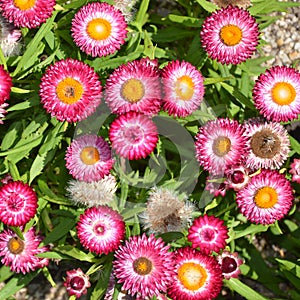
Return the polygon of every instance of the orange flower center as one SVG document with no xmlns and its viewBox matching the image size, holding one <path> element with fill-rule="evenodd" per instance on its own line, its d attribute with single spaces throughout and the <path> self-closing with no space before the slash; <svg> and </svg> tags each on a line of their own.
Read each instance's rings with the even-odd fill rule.
<svg viewBox="0 0 300 300">
<path fill-rule="evenodd" d="M 220 37 L 224 44 L 228 46 L 234 46 L 240 43 L 240 42 L 242 38 L 242 31 L 238 26 L 229 24 L 223 27 L 220 32 Z"/>
<path fill-rule="evenodd" d="M 83 94 L 84 90 L 82 85 L 80 82 L 73 78 L 68 77 L 62 80 L 57 84 L 56 91 L 57 96 L 60 100 L 61 101 L 66 104 L 73 104 L 80 100 Z"/>
<path fill-rule="evenodd" d="M 80 158 L 83 163 L 87 165 L 92 165 L 96 163 L 100 160 L 100 155 L 97 149 L 98 148 L 96 148 L 92 146 L 88 146 L 84 148 L 83 148 L 80 154 Z"/>
<path fill-rule="evenodd" d="M 224 136 L 221 136 L 217 138 L 213 141 L 212 151 L 218 156 L 221 157 L 225 156 L 230 150 L 231 148 L 231 142 L 229 138 Z"/>
<path fill-rule="evenodd" d="M 150 274 L 153 268 L 152 262 L 148 259 L 144 257 L 140 257 L 134 261 L 133 264 L 133 268 L 136 273 L 140 275 L 145 275 Z"/>
<path fill-rule="evenodd" d="M 267 186 L 266 187 L 260 188 L 256 193 L 254 197 L 254 200 L 257 206 L 261 208 L 270 208 L 274 206 L 277 202 L 278 200 L 278 196 L 276 190 L 271 187 Z"/>
<path fill-rule="evenodd" d="M 111 23 L 106 20 L 101 18 L 98 18 L 91 20 L 88 24 L 86 29 L 89 36 L 90 37 L 95 40 L 99 40 L 98 41 L 107 39 L 111 34 Z"/>
<path fill-rule="evenodd" d="M 21 10 L 28 10 L 35 6 L 35 0 L 14 0 L 14 5 Z"/>
<path fill-rule="evenodd" d="M 8 242 L 8 250 L 13 254 L 21 254 L 24 249 L 24 242 L 18 237 L 12 237 Z"/>
<path fill-rule="evenodd" d="M 145 93 L 144 87 L 143 83 L 139 80 L 134 78 L 132 78 L 123 83 L 121 90 L 121 94 L 123 98 L 127 101 L 131 103 L 135 103 L 141 100 L 143 97 Z"/>
<path fill-rule="evenodd" d="M 188 289 L 188 290 L 195 291 L 199 289 L 203 286 L 206 281 L 207 277 L 207 273 L 205 269 L 201 266 L 200 265 L 193 262 L 188 262 L 179 267 L 178 272 L 178 278 L 184 287 Z"/>
<path fill-rule="evenodd" d="M 294 101 L 296 96 L 296 92 L 294 88 L 290 83 L 284 82 L 277 82 L 273 87 L 271 91 L 272 98 L 275 103 L 281 106 L 286 105 L 288 105 Z"/>
<path fill-rule="evenodd" d="M 183 100 L 190 100 L 192 97 L 194 93 L 194 84 L 192 79 L 188 76 L 185 75 L 177 79 L 177 81 L 175 84 L 175 89 L 176 93 L 182 101 Z"/>
</svg>

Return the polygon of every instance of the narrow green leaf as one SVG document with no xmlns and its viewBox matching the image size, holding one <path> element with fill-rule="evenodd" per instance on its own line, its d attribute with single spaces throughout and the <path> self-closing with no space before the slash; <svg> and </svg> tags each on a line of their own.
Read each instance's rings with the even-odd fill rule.
<svg viewBox="0 0 300 300">
<path fill-rule="evenodd" d="M 0 272 L 0 282 L 4 282 L 5 281 L 13 275 L 16 273 L 12 272 L 8 266 L 3 265 L 2 267 L 1 265 Z"/>
<path fill-rule="evenodd" d="M 36 106 L 40 104 L 39 98 L 37 96 L 33 96 L 33 97 L 21 102 L 9 107 L 7 110 L 9 112 L 21 110 L 24 110 L 34 106 Z"/>
<path fill-rule="evenodd" d="M 92 262 L 90 263 L 97 261 L 98 259 L 95 255 L 89 252 L 90 253 L 86 253 L 70 245 L 67 245 L 63 246 L 59 246 L 55 248 L 55 250 L 61 253 L 78 260 L 81 261 Z"/>
<path fill-rule="evenodd" d="M 138 13 L 137 12 L 136 18 L 134 24 L 136 24 L 137 27 L 141 32 L 142 28 L 147 21 L 148 17 L 147 12 L 150 1 L 151 0 L 143 0 L 140 6 Z"/>
<path fill-rule="evenodd" d="M 234 239 L 238 239 L 247 235 L 255 234 L 257 233 L 264 232 L 268 230 L 269 226 L 260 224 L 259 225 L 253 224 L 251 224 L 251 225 L 241 230 L 236 229 L 234 232 L 234 234 L 232 234 L 229 241 L 227 241 L 228 243 L 232 240 Z"/>
<path fill-rule="evenodd" d="M 175 23 L 179 23 L 185 26 L 192 27 L 200 28 L 202 26 L 203 20 L 204 19 L 200 19 L 186 16 L 182 16 L 171 14 L 169 14 L 168 17 L 169 20 Z"/>
<path fill-rule="evenodd" d="M 208 85 L 222 82 L 231 80 L 233 78 L 231 77 L 219 77 L 217 78 L 205 78 L 204 81 L 204 85 Z"/>
<path fill-rule="evenodd" d="M 290 144 L 291 142 L 291 147 L 296 153 L 300 154 L 300 143 L 294 138 L 290 135 L 289 134 Z"/>
<path fill-rule="evenodd" d="M 18 94 L 26 94 L 32 92 L 32 90 L 29 90 L 16 87 L 12 87 L 11 90 L 11 92 Z"/>
</svg>

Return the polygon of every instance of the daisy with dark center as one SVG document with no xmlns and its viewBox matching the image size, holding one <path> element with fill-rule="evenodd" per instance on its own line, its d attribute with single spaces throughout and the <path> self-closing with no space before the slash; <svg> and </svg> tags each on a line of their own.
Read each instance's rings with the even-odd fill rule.
<svg viewBox="0 0 300 300">
<path fill-rule="evenodd" d="M 191 64 L 184 61 L 180 62 L 179 60 L 170 62 L 162 69 L 162 73 L 163 99 L 163 109 L 168 111 L 169 115 L 172 115 L 176 117 L 184 117 L 191 114 L 194 111 L 198 109 L 203 98 L 204 92 L 204 87 L 202 74 Z"/>
<path fill-rule="evenodd" d="M 244 129 L 236 120 L 224 119 L 220 118 L 215 120 L 210 121 L 205 125 L 199 129 L 199 132 L 196 136 L 195 149 L 196 147 L 196 157 L 200 164 L 206 170 L 214 174 L 223 174 L 226 169 L 230 166 L 238 163 L 242 161 L 247 153 L 247 148 L 245 147 L 246 139 L 243 135 Z"/>
<path fill-rule="evenodd" d="M 0 256 L 3 257 L 1 261 L 3 264 L 10 267 L 11 271 L 24 274 L 30 272 L 48 265 L 50 259 L 44 258 L 40 258 L 36 255 L 48 251 L 48 247 L 44 246 L 40 247 L 39 246 L 43 239 L 40 235 L 35 235 L 35 230 L 32 226 L 27 232 L 23 233 L 24 240 L 17 236 L 13 231 L 9 229 L 5 230 L 0 233 Z"/>
<path fill-rule="evenodd" d="M 245 130 L 244 134 L 247 138 L 246 146 L 250 149 L 246 160 L 246 165 L 248 168 L 257 169 L 261 168 L 272 169 L 279 169 L 287 159 L 290 149 L 290 142 L 288 133 L 284 126 L 279 123 L 273 122 L 261 122 L 258 121 L 254 122 L 245 123 L 244 126 Z"/>
<path fill-rule="evenodd" d="M 86 209 L 84 213 L 80 217 L 79 221 L 77 224 L 77 234 L 81 244 L 90 251 L 100 255 L 103 254 L 107 254 L 117 249 L 121 242 L 124 238 L 125 234 L 125 224 L 123 219 L 121 215 L 116 211 L 106 206 L 99 206 Z"/>
<path fill-rule="evenodd" d="M 93 114 L 101 101 L 101 95 L 102 87 L 97 74 L 90 66 L 80 61 L 73 59 L 65 59 L 57 62 L 49 67 L 41 79 L 40 90 L 39 92 L 42 103 L 47 112 L 56 117 L 60 121 L 76 122 L 84 119 Z"/>
<path fill-rule="evenodd" d="M 0 65 L 0 105 L 2 105 L 6 102 L 5 101 L 9 99 L 12 85 L 12 79 L 9 73 L 5 70 L 3 65 Z"/>
<path fill-rule="evenodd" d="M 293 203 L 293 199 L 294 199 L 292 186 L 285 176 L 274 170 L 267 170 L 263 169 L 259 174 L 252 177 L 250 182 L 244 188 L 237 192 L 236 201 L 241 213 L 251 222 L 259 224 L 271 224 L 278 220 L 282 219 L 289 211 Z"/>
<path fill-rule="evenodd" d="M 76 269 L 70 270 L 66 272 L 67 276 L 64 282 L 64 286 L 66 287 L 68 295 L 70 296 L 74 295 L 77 298 L 79 298 L 87 293 L 87 289 L 91 286 L 91 284 L 89 280 L 89 276 L 84 273 L 79 267 L 78 269 Z"/>
<path fill-rule="evenodd" d="M 223 282 L 223 278 L 221 268 L 220 266 L 214 257 L 206 255 L 194 249 L 187 247 L 178 249 L 174 252 L 175 258 L 175 270 L 176 274 L 173 276 L 173 280 L 168 289 L 168 296 L 174 300 L 210 300 L 216 298 L 219 294 L 221 290 Z"/>
<path fill-rule="evenodd" d="M 72 25 L 71 30 L 74 41 L 79 48 L 84 52 L 94 57 L 100 57 L 115 53 L 125 41 L 127 34 L 127 29 L 126 31 L 127 24 L 121 11 L 115 8 L 114 6 L 107 3 L 95 3 L 90 3 L 82 7 L 75 15 L 72 21 Z"/>
<path fill-rule="evenodd" d="M 221 267 L 224 278 L 228 280 L 231 278 L 237 278 L 240 273 L 241 273 L 239 266 L 243 264 L 243 260 L 239 258 L 239 256 L 237 252 L 232 253 L 226 250 L 224 250 L 221 254 L 216 257 L 217 260 Z"/>
<path fill-rule="evenodd" d="M 30 219 L 34 217 L 37 211 L 38 204 L 37 203 L 37 198 L 36 194 L 32 188 L 27 184 L 20 181 L 11 181 L 6 184 L 0 187 L 0 221 L 7 225 L 12 226 L 20 226 L 26 224 Z"/>
<path fill-rule="evenodd" d="M 133 296 L 137 295 L 139 297 L 143 299 L 147 299 L 160 294 L 160 292 L 166 292 L 168 286 L 172 281 L 174 273 L 174 268 L 173 253 L 169 251 L 169 246 L 164 244 L 163 240 L 160 238 L 155 238 L 153 234 L 148 237 L 144 234 L 141 236 L 131 236 L 115 253 L 115 259 L 113 262 L 115 276 L 122 285 L 122 288 L 127 291 L 127 293 Z"/>
<path fill-rule="evenodd" d="M 52 14 L 54 10 L 54 6 L 57 2 L 54 0 L 2 0 L 0 3 L 0 10 L 2 14 L 9 22 L 13 22 L 16 27 L 22 27 L 35 28 L 46 22 L 46 21 Z"/>
<path fill-rule="evenodd" d="M 263 116 L 269 120 L 280 122 L 286 122 L 290 120 L 297 119 L 300 113 L 300 72 L 293 68 L 285 66 L 274 66 L 259 76 L 255 83 L 253 90 L 253 98 L 255 106 Z"/>
<path fill-rule="evenodd" d="M 130 160 L 136 160 L 147 157 L 155 148 L 158 141 L 158 133 L 157 128 L 155 124 L 149 117 L 139 113 L 133 112 L 129 112 L 119 116 L 114 120 L 110 126 L 109 133 L 109 138 L 112 144 L 112 147 L 116 152 L 119 155 Z"/>
<path fill-rule="evenodd" d="M 238 64 L 245 61 L 252 56 L 255 51 L 258 44 L 259 36 L 258 25 L 254 17 L 251 16 L 248 11 L 237 7 L 229 6 L 216 11 L 210 16 L 205 19 L 200 33 L 201 41 L 203 47 L 211 58 L 216 60 L 223 64 Z"/>
<path fill-rule="evenodd" d="M 224 249 L 226 245 L 226 240 L 228 237 L 228 228 L 224 225 L 224 221 L 216 217 L 212 216 L 205 215 L 199 217 L 194 220 L 192 226 L 188 230 L 188 234 L 187 239 L 192 243 L 192 247 L 195 248 L 199 247 L 201 251 L 206 254 L 210 254 L 213 251 L 217 253 L 222 249 Z"/>
<path fill-rule="evenodd" d="M 87 182 L 91 182 L 100 180 L 110 173 L 110 171 L 113 167 L 114 161 L 112 158 L 110 146 L 108 144 L 102 137 L 92 134 L 90 135 L 84 135 L 72 141 L 66 152 L 66 166 L 70 173 L 75 179 Z"/>
<path fill-rule="evenodd" d="M 105 91 L 105 100 L 113 113 L 118 114 L 122 114 L 130 111 L 134 111 L 149 115 L 153 115 L 159 112 L 161 104 L 161 91 L 159 73 L 159 69 L 150 60 L 143 59 L 139 60 L 136 60 L 120 66 L 110 75 L 106 82 Z"/>
<path fill-rule="evenodd" d="M 300 183 L 300 159 L 296 159 L 295 157 L 290 165 L 290 168 L 289 173 L 292 174 L 292 181 L 299 183 Z"/>
</svg>

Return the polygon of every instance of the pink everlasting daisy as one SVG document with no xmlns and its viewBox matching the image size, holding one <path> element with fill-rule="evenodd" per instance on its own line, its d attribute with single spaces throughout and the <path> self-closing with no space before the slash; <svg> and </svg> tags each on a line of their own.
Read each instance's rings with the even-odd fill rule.
<svg viewBox="0 0 300 300">
<path fill-rule="evenodd" d="M 204 254 L 209 254 L 213 251 L 218 253 L 221 249 L 225 248 L 226 244 L 226 240 L 228 237 L 228 228 L 224 225 L 224 221 L 216 217 L 204 215 L 199 217 L 194 220 L 192 226 L 188 230 L 188 240 L 192 243 L 192 247 L 195 248 L 200 247 L 201 252 L 206 253 Z"/>
<path fill-rule="evenodd" d="M 143 299 L 150 298 L 163 292 L 166 292 L 167 286 L 171 283 L 172 279 L 174 266 L 173 257 L 173 253 L 168 251 L 170 247 L 165 245 L 161 238 L 155 238 L 153 234 L 148 237 L 144 234 L 141 236 L 136 236 L 130 237 L 128 241 L 125 242 L 125 245 L 121 245 L 115 253 L 115 261 L 113 262 L 115 275 L 118 279 L 118 283 L 122 283 L 124 289 L 132 296 L 136 295 L 141 297 Z"/>
<path fill-rule="evenodd" d="M 24 240 L 17 236 L 12 230 L 8 229 L 0 233 L 0 256 L 3 257 L 1 261 L 4 265 L 9 266 L 12 271 L 18 273 L 22 272 L 24 274 L 37 269 L 48 265 L 49 260 L 45 258 L 40 258 L 35 255 L 48 251 L 48 247 L 44 246 L 41 247 L 39 246 L 43 238 L 39 235 L 35 234 L 35 228 L 30 228 L 27 232 L 23 233 Z"/>
<path fill-rule="evenodd" d="M 84 119 L 91 115 L 94 112 L 101 101 L 101 95 L 102 87 L 97 74 L 90 66 L 80 61 L 73 59 L 65 59 L 57 62 L 49 67 L 41 79 L 40 89 L 39 93 L 41 98 L 42 103 L 47 112 L 56 117 L 60 121 L 76 122 Z"/>
<path fill-rule="evenodd" d="M 124 44 L 127 33 L 127 29 L 126 31 L 127 24 L 121 11 L 115 8 L 114 6 L 107 3 L 90 3 L 82 7 L 75 15 L 72 21 L 72 25 L 71 30 L 74 41 L 79 48 L 84 52 L 94 57 L 98 56 L 100 57 L 112 54 L 120 49 L 121 45 Z"/>
<path fill-rule="evenodd" d="M 215 59 L 223 64 L 238 64 L 245 61 L 252 56 L 255 51 L 258 44 L 258 39 L 259 35 L 258 26 L 254 17 L 251 16 L 249 12 L 241 8 L 229 6 L 228 7 L 217 10 L 210 16 L 205 19 L 200 33 L 202 45 L 212 59 Z"/>
<path fill-rule="evenodd" d="M 136 60 L 120 66 L 111 74 L 107 80 L 105 89 L 106 91 L 105 100 L 113 113 L 122 114 L 130 111 L 134 111 L 149 115 L 153 115 L 159 112 L 161 104 L 161 91 L 159 73 L 158 68 L 149 60 L 144 59 L 140 60 Z"/>
<path fill-rule="evenodd" d="M 91 182 L 100 180 L 110 173 L 111 168 L 112 169 L 114 162 L 111 155 L 111 150 L 108 144 L 102 137 L 92 134 L 90 135 L 84 135 L 72 141 L 66 152 L 66 166 L 70 173 L 75 179 L 87 182 Z"/>
<path fill-rule="evenodd" d="M 259 76 L 255 83 L 253 90 L 253 98 L 255 106 L 263 116 L 269 120 L 280 122 L 285 122 L 290 120 L 297 119 L 300 113 L 300 72 L 293 68 L 285 66 L 274 66 Z"/>
<path fill-rule="evenodd" d="M 69 296 L 75 295 L 76 298 L 80 298 L 83 295 L 87 293 L 87 287 L 88 289 L 91 285 L 91 284 L 89 280 L 89 276 L 84 273 L 79 267 L 78 269 L 76 269 L 70 270 L 66 272 L 67 276 L 64 282 L 64 285 L 66 288 Z"/>
<path fill-rule="evenodd" d="M 244 158 L 247 152 L 247 148 L 245 147 L 246 139 L 243 135 L 244 129 L 236 120 L 224 119 L 220 118 L 215 120 L 210 121 L 205 125 L 199 129 L 199 133 L 196 136 L 195 149 L 196 147 L 196 157 L 200 164 L 206 170 L 214 174 L 221 174 L 231 165 L 241 162 Z"/>
<path fill-rule="evenodd" d="M 278 220 L 282 219 L 289 211 L 293 203 L 293 199 L 294 199 L 292 186 L 285 176 L 274 170 L 263 170 L 259 174 L 252 177 L 251 182 L 238 192 L 237 193 L 236 201 L 241 213 L 249 220 L 254 223 L 265 224 L 271 224 Z"/>
<path fill-rule="evenodd" d="M 290 165 L 290 168 L 289 173 L 292 174 L 292 181 L 299 183 L 300 183 L 300 159 L 297 159 L 295 158 Z"/>
<path fill-rule="evenodd" d="M 0 9 L 3 15 L 9 22 L 13 22 L 16 27 L 22 27 L 35 28 L 39 26 L 47 20 L 51 16 L 54 9 L 54 5 L 56 4 L 56 0 L 26 0 L 28 1 L 20 0 L 2 0 L 0 3 Z"/>
<path fill-rule="evenodd" d="M 5 101 L 9 99 L 12 85 L 12 79 L 7 71 L 5 70 L 3 65 L 0 65 L 0 105 L 3 105 Z"/>
<path fill-rule="evenodd" d="M 38 205 L 37 202 L 37 197 L 33 189 L 27 184 L 20 181 L 11 181 L 6 184 L 0 187 L 0 220 L 5 224 L 11 226 L 20 226 L 25 224 L 36 214 Z"/>
<path fill-rule="evenodd" d="M 129 159 L 130 160 L 135 160 L 147 157 L 155 148 L 158 141 L 158 133 L 157 128 L 154 122 L 147 116 L 134 112 L 129 112 L 125 114 L 118 116 L 112 123 L 110 127 L 109 134 L 109 138 L 112 144 L 112 148 L 121 156 Z"/>
<path fill-rule="evenodd" d="M 189 63 L 184 61 L 180 62 L 179 60 L 170 62 L 163 68 L 162 73 L 163 93 L 164 91 L 163 102 L 163 106 L 164 110 L 168 111 L 169 115 L 172 115 L 176 117 L 184 117 L 191 114 L 194 111 L 198 109 L 200 104 L 202 101 L 204 93 L 204 87 L 202 74 L 195 67 Z"/>
<path fill-rule="evenodd" d="M 239 266 L 243 264 L 243 260 L 239 258 L 238 254 L 237 252 L 231 253 L 229 251 L 225 250 L 221 254 L 217 256 L 217 260 L 221 267 L 224 278 L 228 280 L 228 279 L 233 278 L 237 278 L 238 276 L 241 272 Z"/>
<path fill-rule="evenodd" d="M 172 300 L 210 300 L 216 298 L 220 293 L 223 283 L 223 278 L 220 266 L 214 257 L 206 255 L 194 249 L 187 247 L 178 249 L 174 252 L 175 258 L 175 267 L 176 275 L 173 276 L 173 280 L 168 289 L 168 295 Z"/>
<path fill-rule="evenodd" d="M 121 215 L 117 212 L 110 208 L 106 206 L 100 206 L 96 207 L 87 208 L 84 213 L 80 217 L 79 221 L 77 224 L 77 233 L 81 244 L 87 249 L 98 254 L 107 254 L 117 249 L 121 242 L 124 238 L 125 232 L 125 224 L 123 219 Z"/>
</svg>

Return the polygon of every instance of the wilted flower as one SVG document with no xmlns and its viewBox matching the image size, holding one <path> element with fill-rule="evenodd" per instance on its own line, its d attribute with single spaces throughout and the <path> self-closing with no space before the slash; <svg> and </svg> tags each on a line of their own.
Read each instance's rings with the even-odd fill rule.
<svg viewBox="0 0 300 300">
<path fill-rule="evenodd" d="M 75 295 L 76 298 L 80 298 L 83 295 L 87 293 L 87 287 L 88 289 L 91 285 L 91 284 L 89 280 L 89 276 L 84 273 L 79 267 L 78 269 L 76 269 L 70 270 L 66 272 L 67 276 L 64 282 L 64 286 L 65 286 L 69 295 L 70 296 Z"/>
<path fill-rule="evenodd" d="M 243 264 L 243 260 L 239 258 L 238 254 L 239 253 L 235 252 L 232 253 L 226 250 L 224 250 L 221 254 L 216 257 L 216 258 L 221 267 L 223 275 L 225 279 L 235 278 L 239 277 L 238 276 L 241 272 L 239 266 Z"/>
</svg>

